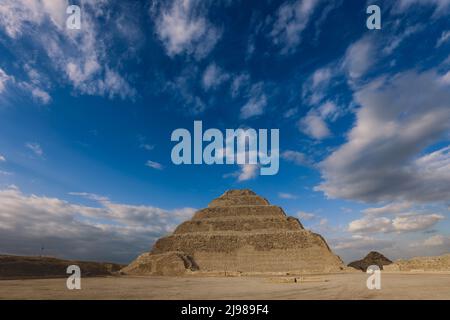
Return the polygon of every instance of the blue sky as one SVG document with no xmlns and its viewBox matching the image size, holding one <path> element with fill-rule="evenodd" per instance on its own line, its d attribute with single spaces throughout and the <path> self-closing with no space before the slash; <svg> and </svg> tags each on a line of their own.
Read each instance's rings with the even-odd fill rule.
<svg viewBox="0 0 450 320">
<path fill-rule="evenodd" d="M 153 242 L 229 188 L 250 188 L 301 221 L 306 227 L 323 234 L 333 249 L 347 261 L 363 256 L 370 250 L 380 250 L 391 258 L 446 253 L 450 243 L 449 207 L 450 203 L 450 25 L 448 21 L 449 0 L 351 1 L 298 0 L 294 1 L 204 1 L 182 0 L 160 1 L 70 1 L 81 6 L 81 30 L 65 28 L 67 0 L 5 0 L 0 6 L 0 253 L 38 254 L 42 245 L 50 256 L 127 262 L 141 252 L 149 250 Z M 280 129 L 280 172 L 274 176 L 258 176 L 256 168 L 225 165 L 174 166 L 171 161 L 171 132 L 180 127 L 192 131 L 194 120 L 202 120 L 204 128 L 255 128 Z M 372 3 L 381 6 L 382 30 L 366 29 L 366 7 Z"/>
</svg>

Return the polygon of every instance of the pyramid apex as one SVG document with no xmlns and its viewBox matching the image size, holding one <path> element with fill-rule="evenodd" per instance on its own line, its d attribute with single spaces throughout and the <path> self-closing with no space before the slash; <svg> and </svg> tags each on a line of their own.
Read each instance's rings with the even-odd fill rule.
<svg viewBox="0 0 450 320">
<path fill-rule="evenodd" d="M 249 189 L 229 189 L 231 190 L 227 190 L 221 197 L 228 196 L 242 196 L 251 195 L 255 195 L 257 194 L 253 191 Z"/>
<path fill-rule="evenodd" d="M 271 205 L 266 199 L 262 197 L 257 195 L 256 193 L 249 189 L 234 189 L 227 191 L 219 197 L 215 199 L 209 203 L 208 207 L 219 207 L 242 206 L 250 206 Z"/>
</svg>

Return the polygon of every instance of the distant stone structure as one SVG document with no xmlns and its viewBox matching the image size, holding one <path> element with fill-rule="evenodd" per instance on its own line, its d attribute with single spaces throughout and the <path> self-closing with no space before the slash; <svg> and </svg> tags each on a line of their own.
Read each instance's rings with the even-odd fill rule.
<svg viewBox="0 0 450 320">
<path fill-rule="evenodd" d="M 379 270 L 383 270 L 384 266 L 391 264 L 393 262 L 380 253 L 375 251 L 371 251 L 368 255 L 361 260 L 354 261 L 348 264 L 349 267 L 352 267 L 358 270 L 360 270 L 366 272 L 367 268 L 372 265 L 376 265 L 381 269 Z"/>
<path fill-rule="evenodd" d="M 450 254 L 447 254 L 439 256 L 421 257 L 416 257 L 408 260 L 404 259 L 397 260 L 392 264 L 385 267 L 385 271 L 396 272 L 450 272 Z"/>
<path fill-rule="evenodd" d="M 172 234 L 157 241 L 150 253 L 144 253 L 121 271 L 125 274 L 154 275 L 180 275 L 196 272 L 231 274 L 273 273 L 310 273 L 337 272 L 345 268 L 340 258 L 331 251 L 323 237 L 305 229 L 298 219 L 287 216 L 280 207 L 270 205 L 268 201 L 249 190 L 230 190 L 211 202 L 207 208 L 197 211 L 192 219 L 179 225 Z"/>
</svg>

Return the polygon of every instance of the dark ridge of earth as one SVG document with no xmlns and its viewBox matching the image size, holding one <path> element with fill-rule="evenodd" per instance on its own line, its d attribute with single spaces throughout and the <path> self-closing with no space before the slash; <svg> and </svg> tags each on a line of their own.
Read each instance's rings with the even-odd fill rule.
<svg viewBox="0 0 450 320">
<path fill-rule="evenodd" d="M 66 260 L 50 257 L 28 256 L 0 255 L 0 279 L 19 279 L 42 278 L 52 278 L 67 277 L 71 274 L 66 273 L 67 267 L 71 265 L 76 265 L 80 267 L 82 277 L 93 277 L 114 275 L 116 273 L 125 266 L 113 263 L 95 262 L 84 261 Z"/>
<path fill-rule="evenodd" d="M 384 265 L 388 265 L 394 263 L 379 252 L 372 251 L 365 257 L 361 260 L 354 261 L 348 264 L 349 267 L 352 267 L 358 270 L 360 270 L 366 272 L 367 268 L 372 265 L 377 265 L 382 271 Z"/>
</svg>

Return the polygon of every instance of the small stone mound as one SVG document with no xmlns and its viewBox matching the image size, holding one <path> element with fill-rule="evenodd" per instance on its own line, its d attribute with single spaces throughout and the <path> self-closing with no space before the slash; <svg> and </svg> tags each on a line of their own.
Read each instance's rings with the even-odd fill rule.
<svg viewBox="0 0 450 320">
<path fill-rule="evenodd" d="M 376 265 L 382 270 L 385 265 L 393 264 L 391 263 L 393 262 L 380 253 L 373 251 L 372 250 L 365 258 L 361 260 L 354 261 L 348 264 L 349 267 L 352 267 L 358 270 L 360 270 L 366 272 L 367 268 L 372 265 Z"/>
<path fill-rule="evenodd" d="M 267 273 L 317 273 L 342 271 L 345 267 L 339 257 L 333 254 L 323 237 L 304 229 L 298 219 L 286 216 L 282 208 L 272 205 L 265 199 L 257 195 L 252 190 L 230 190 L 211 202 L 207 208 L 197 211 L 192 219 L 179 225 L 171 235 L 159 239 L 154 245 L 151 252 L 142 255 L 121 271 L 126 274 L 170 275 L 184 275 L 196 270 L 206 273 L 240 274 Z"/>
</svg>

